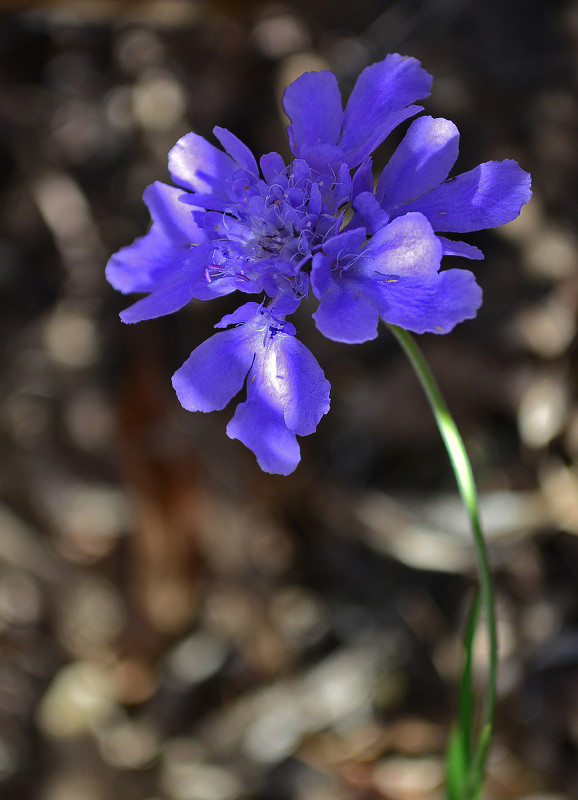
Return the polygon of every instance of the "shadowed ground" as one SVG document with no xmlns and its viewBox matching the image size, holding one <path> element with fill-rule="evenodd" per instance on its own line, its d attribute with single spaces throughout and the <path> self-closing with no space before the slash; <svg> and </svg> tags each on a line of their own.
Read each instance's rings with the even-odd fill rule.
<svg viewBox="0 0 578 800">
<path fill-rule="evenodd" d="M 501 655 L 498 727 L 486 797 L 561 800 L 578 797 L 578 415 L 575 335 L 578 276 L 576 240 L 578 9 L 574 2 L 433 0 L 203 3 L 185 0 L 0 3 L 0 796 L 5 800 L 414 800 L 443 797 L 443 751 L 453 711 L 464 621 L 476 579 L 472 547 L 445 453 L 415 379 L 388 332 L 367 346 L 341 346 L 321 338 L 305 312 L 294 323 L 332 382 L 332 409 L 315 435 L 302 440 L 302 464 L 288 479 L 263 475 L 250 452 L 224 435 L 232 411 L 193 416 L 178 405 L 169 378 L 232 305 L 229 299 L 192 304 L 177 315 L 127 328 L 117 317 L 127 303 L 104 282 L 107 256 L 148 229 L 142 190 L 152 180 L 168 180 L 165 156 L 178 137 L 192 129 L 208 138 L 214 124 L 230 128 L 257 153 L 287 149 L 279 102 L 283 87 L 305 69 L 332 68 L 346 93 L 363 67 L 393 51 L 418 57 L 435 78 L 425 112 L 454 120 L 463 135 L 457 173 L 490 159 L 515 158 L 534 176 L 534 198 L 519 220 L 496 232 L 468 236 L 487 256 L 473 267 L 486 298 L 477 319 L 459 326 L 450 336 L 419 339 L 466 439 L 477 477 L 497 581 Z M 400 134 L 377 153 L 376 168 L 384 165 Z M 484 645 L 480 641 L 478 671 L 484 683 Z"/>
</svg>

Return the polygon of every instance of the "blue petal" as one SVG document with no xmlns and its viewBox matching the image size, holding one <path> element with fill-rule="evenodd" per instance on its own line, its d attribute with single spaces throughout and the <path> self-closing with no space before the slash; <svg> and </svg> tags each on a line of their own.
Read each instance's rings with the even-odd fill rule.
<svg viewBox="0 0 578 800">
<path fill-rule="evenodd" d="M 231 200 L 226 197 L 219 197 L 209 192 L 198 192 L 190 193 L 188 192 L 184 194 L 182 192 L 179 198 L 180 202 L 186 205 L 194 215 L 196 209 L 210 210 L 224 212 L 228 211 L 231 207 Z"/>
<path fill-rule="evenodd" d="M 283 411 L 285 423 L 290 430 L 299 435 L 308 435 L 315 431 L 321 418 L 329 409 L 329 396 L 330 384 L 325 378 L 321 368 L 309 350 L 293 336 L 281 335 L 274 336 L 265 349 L 262 366 L 259 376 L 259 389 L 272 399 L 277 407 Z"/>
<path fill-rule="evenodd" d="M 262 173 L 266 181 L 270 184 L 274 182 L 279 175 L 284 175 L 286 170 L 285 164 L 281 155 L 276 152 L 270 152 L 260 157 L 260 165 Z"/>
<path fill-rule="evenodd" d="M 301 272 L 298 288 L 293 286 L 285 290 L 282 288 L 277 287 L 277 291 L 274 299 L 269 307 L 274 314 L 280 316 L 284 316 L 294 313 L 297 309 L 306 295 L 308 290 L 308 276 Z M 286 322 L 285 325 L 288 326 L 291 324 Z M 285 330 L 290 330 L 286 327 Z M 291 332 L 295 333 L 295 330 Z"/>
<path fill-rule="evenodd" d="M 132 244 L 122 248 L 110 258 L 106 268 L 106 279 L 118 290 L 124 293 L 137 292 L 148 292 L 160 286 L 182 270 L 190 255 L 191 244 L 204 241 L 206 234 L 198 227 L 193 219 L 190 208 L 178 200 L 183 191 L 156 181 L 146 189 L 143 196 L 153 218 L 153 225 L 146 236 L 137 238 Z"/>
<path fill-rule="evenodd" d="M 521 208 L 531 197 L 530 176 L 514 160 L 484 162 L 474 169 L 446 182 L 426 195 L 403 206 L 403 211 L 418 211 L 427 217 L 436 231 L 465 232 L 500 226 L 514 219 L 519 215 Z"/>
<path fill-rule="evenodd" d="M 236 309 L 233 313 L 225 315 L 219 322 L 215 324 L 214 328 L 225 328 L 229 326 L 236 325 L 254 320 L 261 306 L 255 302 L 248 302 Z"/>
<path fill-rule="evenodd" d="M 374 188 L 374 182 L 372 168 L 372 159 L 368 156 L 361 164 L 356 171 L 353 177 L 351 185 L 351 198 L 352 200 L 361 193 L 366 192 L 373 192 Z"/>
<path fill-rule="evenodd" d="M 428 280 L 412 277 L 402 278 L 395 282 L 383 287 L 383 302 L 380 313 L 385 321 L 417 333 L 448 333 L 460 322 L 475 317 L 482 300 L 482 291 L 475 281 L 474 275 L 466 270 L 455 269 L 442 272 Z"/>
<path fill-rule="evenodd" d="M 313 315 L 318 330 L 325 336 L 331 340 L 351 344 L 362 343 L 376 338 L 378 334 L 377 328 L 379 316 L 376 306 L 362 294 L 363 288 L 353 281 L 343 281 L 341 285 L 334 285 L 322 300 L 318 309 Z"/>
<path fill-rule="evenodd" d="M 247 170 L 253 175 L 258 176 L 258 168 L 256 160 L 249 148 L 229 130 L 215 125 L 213 132 L 219 140 L 227 152 L 237 163 L 241 167 Z"/>
<path fill-rule="evenodd" d="M 349 200 L 352 181 L 349 168 L 345 163 L 341 163 L 335 184 L 331 193 L 332 197 L 332 208 L 336 209 Z"/>
<path fill-rule="evenodd" d="M 473 260 L 484 260 L 484 254 L 479 248 L 464 242 L 451 240 L 439 235 L 437 239 L 441 242 L 443 255 L 452 256 L 456 256 Z"/>
<path fill-rule="evenodd" d="M 442 247 L 426 218 L 420 214 L 410 213 L 395 219 L 376 233 L 363 250 L 359 265 L 366 275 L 384 276 L 384 280 L 391 276 L 417 276 L 426 277 L 437 273 L 440 266 Z"/>
<path fill-rule="evenodd" d="M 317 299 L 321 299 L 325 296 L 332 284 L 331 275 L 331 269 L 334 259 L 325 255 L 324 253 L 318 252 L 313 256 L 311 270 L 311 276 L 310 281 L 312 290 L 314 295 Z"/>
<path fill-rule="evenodd" d="M 174 146 L 169 153 L 169 169 L 174 182 L 193 191 L 215 193 L 219 195 L 223 195 L 225 181 L 230 177 L 235 168 L 234 162 L 229 156 L 200 136 L 192 132 L 182 137 Z"/>
<path fill-rule="evenodd" d="M 419 197 L 437 186 L 446 179 L 458 156 L 459 142 L 459 133 L 455 125 L 448 120 L 429 117 L 422 117 L 412 122 L 405 136 L 382 173 L 376 189 L 376 196 L 386 210 Z"/>
<path fill-rule="evenodd" d="M 244 325 L 215 334 L 196 348 L 189 358 L 173 376 L 172 383 L 181 404 L 186 410 L 207 412 L 224 408 L 231 399 L 242 389 L 253 360 L 254 352 L 253 341 L 254 335 L 251 328 Z"/>
<path fill-rule="evenodd" d="M 143 199 L 149 210 L 153 221 L 159 224 L 169 237 L 175 241 L 180 241 L 184 243 L 198 243 L 206 240 L 206 233 L 197 226 L 193 219 L 190 207 L 181 200 L 183 193 L 181 189 L 156 181 L 144 190 Z"/>
<path fill-rule="evenodd" d="M 124 280 L 124 286 L 128 286 L 130 275 L 126 267 L 133 263 L 135 275 L 140 276 L 140 286 L 135 279 L 127 291 L 147 291 L 152 293 L 121 313 L 121 319 L 125 322 L 136 322 L 165 315 L 180 309 L 192 299 L 210 300 L 238 289 L 235 277 L 209 281 L 206 274 L 213 248 L 210 243 L 198 245 L 194 247 L 174 245 L 163 238 L 155 248 L 155 226 L 149 234 L 113 256 L 107 266 L 107 276 L 111 282 L 120 277 Z M 150 279 L 145 286 L 143 265 L 151 267 Z M 122 268 L 117 272 L 118 262 Z M 251 284 L 248 291 L 254 290 Z M 242 289 L 248 285 L 243 282 Z"/>
<path fill-rule="evenodd" d="M 371 233 L 375 233 L 381 228 L 386 225 L 389 220 L 389 216 L 380 206 L 373 192 L 361 192 L 353 202 L 353 206 L 359 218 Z"/>
<path fill-rule="evenodd" d="M 340 233 L 326 241 L 323 246 L 324 252 L 333 259 L 337 259 L 342 254 L 354 253 L 363 245 L 366 239 L 367 235 L 365 228 L 360 227 L 355 229 Z"/>
<path fill-rule="evenodd" d="M 422 68 L 417 60 L 392 53 L 384 60 L 368 67 L 359 76 L 345 109 L 342 136 L 338 143 L 345 153 L 347 162 L 351 168 L 358 164 L 377 147 L 394 128 L 404 120 L 421 110 L 420 106 L 408 106 L 409 103 L 429 95 L 432 79 L 430 75 Z"/>
<path fill-rule="evenodd" d="M 134 323 L 159 317 L 175 312 L 187 304 L 194 297 L 188 277 L 180 276 L 176 280 L 155 290 L 148 296 L 138 301 L 134 304 L 121 312 L 120 317 L 124 323 Z"/>
<path fill-rule="evenodd" d="M 294 471 L 300 460 L 300 450 L 295 434 L 287 428 L 282 413 L 254 388 L 254 384 L 250 377 L 248 385 L 248 399 L 237 407 L 235 414 L 227 426 L 226 433 L 232 439 L 238 439 L 255 454 L 260 468 L 268 473 L 287 475 Z"/>
<path fill-rule="evenodd" d="M 284 110 L 292 123 L 289 130 L 293 152 L 299 156 L 304 145 L 328 144 L 336 145 L 339 138 L 343 116 L 340 92 L 335 75 L 328 71 L 306 72 L 285 89 L 282 101 Z"/>
<path fill-rule="evenodd" d="M 147 235 L 137 238 L 132 244 L 122 248 L 110 257 L 106 267 L 106 278 L 114 288 L 124 293 L 139 292 L 149 292 L 166 282 L 172 275 L 181 271 L 188 256 L 188 249 L 179 243 L 175 244 L 168 240 L 160 225 L 154 223 Z"/>
<path fill-rule="evenodd" d="M 336 145 L 324 143 L 321 144 L 317 143 L 312 145 L 306 144 L 301 146 L 300 151 L 300 157 L 305 160 L 310 167 L 318 172 L 320 176 L 328 177 L 334 182 L 335 176 L 339 171 L 344 162 L 344 157 L 342 149 Z"/>
<path fill-rule="evenodd" d="M 339 262 L 342 256 L 346 257 L 359 252 L 367 237 L 367 233 L 365 227 L 357 227 L 350 230 L 345 230 L 333 237 L 327 239 L 323 246 L 325 252 L 318 252 L 313 257 L 311 271 L 311 287 L 315 296 L 321 300 L 332 284 L 332 268 L 335 262 Z M 347 269 L 350 264 L 342 262 L 343 268 Z M 354 222 L 359 222 L 354 215 Z"/>
<path fill-rule="evenodd" d="M 256 341 L 255 360 L 247 380 L 247 401 L 239 405 L 233 418 L 227 428 L 227 434 L 232 438 L 237 438 L 255 453 L 260 467 L 267 472 L 288 474 L 294 470 L 300 458 L 300 449 L 294 434 L 307 435 L 315 430 L 321 418 L 329 409 L 329 386 L 320 367 L 310 352 L 292 336 L 280 332 L 268 337 L 261 345 Z"/>
</svg>

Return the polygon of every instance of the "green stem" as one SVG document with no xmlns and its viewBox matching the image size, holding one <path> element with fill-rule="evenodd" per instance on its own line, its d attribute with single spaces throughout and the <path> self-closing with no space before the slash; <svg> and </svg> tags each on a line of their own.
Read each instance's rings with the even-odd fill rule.
<svg viewBox="0 0 578 800">
<path fill-rule="evenodd" d="M 489 644 L 488 673 L 488 681 L 481 740 L 476 757 L 475 771 L 480 773 L 484 770 L 490 736 L 493 729 L 496 703 L 496 687 L 498 652 L 494 594 L 488 555 L 479 517 L 477 494 L 471 465 L 462 439 L 427 363 L 411 334 L 398 326 L 388 324 L 389 328 L 397 339 L 408 357 L 417 375 L 429 402 L 452 465 L 461 497 L 468 514 L 472 528 L 479 569 L 481 590 L 481 600 L 485 610 Z"/>
</svg>

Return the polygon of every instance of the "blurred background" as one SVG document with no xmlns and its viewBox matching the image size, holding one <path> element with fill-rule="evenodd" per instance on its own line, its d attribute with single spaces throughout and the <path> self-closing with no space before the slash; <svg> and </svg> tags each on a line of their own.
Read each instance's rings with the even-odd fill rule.
<svg viewBox="0 0 578 800">
<path fill-rule="evenodd" d="M 349 347 L 325 341 L 303 312 L 295 323 L 332 383 L 332 411 L 302 444 L 303 462 L 290 478 L 263 475 L 250 452 L 224 435 L 232 410 L 202 416 L 183 411 L 172 391 L 169 378 L 234 301 L 194 303 L 176 315 L 127 328 L 117 318 L 127 301 L 105 284 L 104 266 L 110 254 L 148 229 L 141 192 L 153 179 L 168 180 L 166 152 L 189 129 L 208 137 L 214 124 L 230 128 L 258 154 L 275 149 L 288 155 L 280 98 L 284 86 L 306 69 L 332 68 L 347 94 L 362 68 L 394 51 L 417 57 L 436 79 L 425 112 L 454 120 L 463 134 L 458 173 L 489 159 L 515 158 L 533 175 L 534 198 L 518 220 L 500 230 L 468 236 L 487 256 L 473 265 L 486 297 L 480 314 L 447 337 L 423 336 L 420 341 L 464 435 L 478 480 L 497 584 L 501 659 L 498 724 L 486 798 L 578 799 L 578 424 L 576 326 L 578 287 L 577 249 L 578 5 L 571 0 L 298 0 L 282 3 L 260 0 L 2 1 L 0 8 L 0 795 L 5 800 L 414 800 L 443 797 L 443 751 L 455 703 L 463 628 L 476 578 L 470 535 L 443 447 L 414 377 L 387 331 L 368 345 Z M 376 168 L 384 165 L 399 133 L 376 155 Z M 485 649 L 481 641 L 475 667 L 483 685 Z"/>
</svg>

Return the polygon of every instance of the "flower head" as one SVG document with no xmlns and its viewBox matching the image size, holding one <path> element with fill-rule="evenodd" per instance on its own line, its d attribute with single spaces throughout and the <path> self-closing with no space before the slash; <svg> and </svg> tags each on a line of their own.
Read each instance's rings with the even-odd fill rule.
<svg viewBox="0 0 578 800">
<path fill-rule="evenodd" d="M 418 332 L 444 333 L 476 314 L 482 295 L 471 272 L 461 269 L 441 270 L 442 255 L 482 258 L 481 251 L 465 242 L 451 240 L 439 233 L 459 233 L 500 225 L 516 217 L 530 196 L 529 177 L 514 161 L 489 162 L 453 179 L 446 179 L 457 157 L 458 133 L 450 121 L 422 116 L 413 121 L 375 186 L 370 155 L 394 128 L 423 109 L 414 102 L 428 96 L 432 78 L 415 59 L 393 54 L 363 70 L 344 108 L 334 73 L 326 71 L 306 73 L 286 88 L 282 102 L 291 122 L 287 130 L 293 157 L 288 165 L 278 153 L 267 153 L 257 162 L 250 150 L 231 132 L 218 126 L 213 131 L 223 150 L 193 132 L 183 137 L 169 153 L 169 171 L 178 188 L 155 182 L 143 194 L 154 221 L 148 233 L 112 256 L 107 266 L 107 278 L 119 291 L 148 294 L 120 314 L 125 323 L 171 314 L 193 299 L 207 300 L 237 291 L 258 296 L 259 302 L 244 302 L 236 312 L 223 318 L 216 327 L 227 328 L 198 346 L 172 379 L 181 404 L 189 410 L 209 411 L 222 408 L 246 386 L 246 399 L 239 404 L 226 432 L 250 448 L 265 471 L 289 474 L 300 460 L 296 436 L 311 434 L 329 407 L 329 385 L 312 354 L 296 339 L 294 326 L 284 318 L 296 311 L 309 289 L 320 302 L 314 316 L 318 329 L 328 338 L 353 344 L 375 338 L 379 319 Z"/>
</svg>

